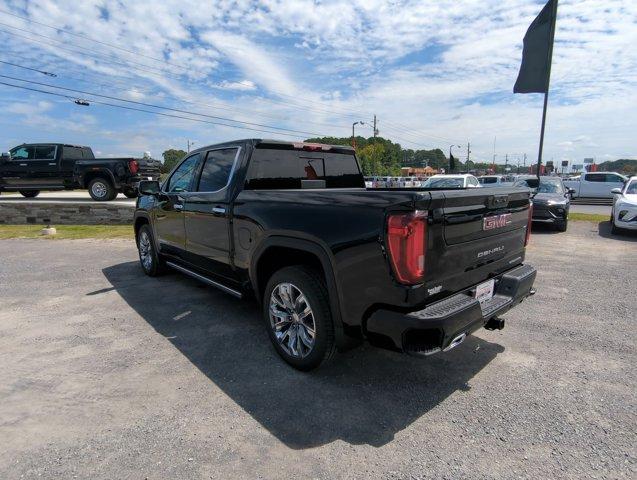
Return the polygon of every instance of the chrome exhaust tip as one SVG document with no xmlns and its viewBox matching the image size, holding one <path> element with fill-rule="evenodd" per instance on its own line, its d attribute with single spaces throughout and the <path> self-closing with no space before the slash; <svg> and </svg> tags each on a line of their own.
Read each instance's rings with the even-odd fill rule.
<svg viewBox="0 0 637 480">
<path fill-rule="evenodd" d="M 450 343 L 443 351 L 446 352 L 454 348 L 459 345 L 464 341 L 467 336 L 467 334 L 466 333 L 462 333 L 454 338 Z"/>
</svg>

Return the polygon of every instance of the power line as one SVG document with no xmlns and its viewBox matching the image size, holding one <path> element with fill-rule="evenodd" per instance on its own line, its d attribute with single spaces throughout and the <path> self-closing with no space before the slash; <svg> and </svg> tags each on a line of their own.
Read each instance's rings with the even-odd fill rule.
<svg viewBox="0 0 637 480">
<path fill-rule="evenodd" d="M 134 70 L 145 72 L 157 76 L 166 76 L 178 79 L 182 79 L 180 75 L 157 68 L 136 62 L 124 59 L 127 63 L 117 60 L 113 57 L 99 52 L 90 51 L 89 54 L 83 46 L 71 45 L 77 49 L 72 49 L 65 46 L 53 45 L 47 42 L 1 29 L 0 30 L 4 33 L 13 37 L 21 38 L 29 41 L 76 54 L 84 55 L 93 58 L 102 58 L 112 63 L 131 68 L 131 64 L 139 65 Z M 31 32 L 27 33 L 45 38 L 49 41 L 53 41 L 65 45 L 62 41 L 49 37 Z M 140 69 L 140 66 L 145 67 Z M 5 25 L 1 23 L 0 25 Z"/>
<path fill-rule="evenodd" d="M 83 90 L 75 89 L 53 85 L 45 83 L 33 81 L 5 75 L 0 75 L 0 78 L 5 78 L 16 81 L 63 90 L 71 92 L 94 96 L 138 105 L 170 111 L 220 120 L 228 121 L 255 126 L 307 135 L 318 136 L 322 135 L 314 132 L 310 132 L 297 130 L 250 122 L 235 120 L 227 117 L 223 117 L 200 113 L 179 109 L 132 100 L 122 98 L 118 97 L 100 94 Z"/>
<path fill-rule="evenodd" d="M 16 64 L 13 63 L 0 60 L 0 63 L 20 68 L 36 72 L 52 77 L 57 77 L 57 74 L 45 71 Z"/>
<path fill-rule="evenodd" d="M 62 32 L 72 35 L 78 36 L 85 39 L 130 53 L 136 53 L 117 46 L 96 40 L 84 35 L 78 34 L 74 32 L 49 25 L 40 22 L 32 21 L 35 23 Z M 301 99 L 297 96 L 287 94 L 272 88 L 268 88 L 269 91 L 274 93 L 278 96 L 317 105 L 325 105 L 325 101 L 316 101 L 308 99 Z M 57 39 L 0 22 L 0 24 L 16 30 L 24 32 L 59 43 L 65 43 Z M 328 110 L 322 110 L 326 113 L 334 114 L 339 110 L 342 112 L 350 112 L 350 114 L 343 113 L 342 116 L 361 116 L 360 112 L 342 107 L 338 108 L 333 107 Z M 176 78 L 180 78 L 178 74 L 137 62 L 126 60 L 130 63 L 135 64 L 158 71 L 171 74 Z M 188 73 L 193 71 L 184 66 L 172 63 L 151 57 L 145 56 L 146 57 L 172 65 Z M 103 56 L 105 55 L 91 50 L 91 54 L 76 51 L 63 47 L 56 47 L 64 50 L 90 56 L 97 54 Z M 13 33 L 12 35 L 49 46 L 47 43 Z M 8 14 L 27 21 L 31 21 L 28 18 L 19 16 L 0 9 L 0 12 Z M 244 80 L 232 82 L 247 86 L 253 86 L 254 84 Z M 125 66 L 129 65 L 112 60 L 113 57 L 106 57 L 114 63 Z M 74 47 L 85 50 L 87 49 L 78 45 L 72 44 Z M 298 106 L 306 107 L 305 106 L 296 104 Z M 137 70 L 146 71 L 138 68 Z M 156 72 L 151 74 L 157 75 Z"/>
<path fill-rule="evenodd" d="M 170 114 L 121 105 L 114 104 L 97 100 L 91 100 L 91 102 L 96 104 L 141 112 L 173 118 L 177 118 L 196 122 L 223 126 L 240 129 L 274 134 L 298 138 L 298 136 L 296 135 L 268 130 L 254 128 L 237 125 L 228 124 L 200 119 L 193 118 L 179 115 Z M 9 83 L 0 81 L 0 85 L 3 85 L 20 89 L 31 91 L 68 99 L 72 98 L 62 94 L 43 90 Z"/>
<path fill-rule="evenodd" d="M 92 38 L 86 35 L 46 24 L 32 19 L 28 17 L 21 16 L 11 12 L 1 9 L 0 8 L 0 13 L 2 13 L 15 17 L 33 24 L 35 24 L 74 36 L 86 39 L 90 41 L 134 55 L 165 63 L 169 65 L 182 67 L 180 65 L 172 63 L 164 59 L 161 59 L 143 54 L 138 52 L 126 49 L 122 47 L 98 40 Z"/>
</svg>

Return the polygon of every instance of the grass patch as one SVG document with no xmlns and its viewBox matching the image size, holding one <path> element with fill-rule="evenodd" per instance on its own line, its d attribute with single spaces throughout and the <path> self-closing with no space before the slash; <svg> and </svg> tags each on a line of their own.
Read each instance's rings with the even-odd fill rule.
<svg viewBox="0 0 637 480">
<path fill-rule="evenodd" d="M 57 231 L 56 235 L 47 236 L 39 235 L 44 225 L 0 225 L 0 239 L 23 238 L 64 239 L 85 239 L 89 238 L 100 239 L 134 239 L 134 231 L 132 225 L 61 225 L 55 227 Z"/>
<path fill-rule="evenodd" d="M 599 222 L 608 221 L 610 217 L 609 215 L 595 214 L 581 213 L 577 213 L 569 212 L 569 217 L 568 215 L 569 220 L 576 221 L 580 221 Z"/>
</svg>

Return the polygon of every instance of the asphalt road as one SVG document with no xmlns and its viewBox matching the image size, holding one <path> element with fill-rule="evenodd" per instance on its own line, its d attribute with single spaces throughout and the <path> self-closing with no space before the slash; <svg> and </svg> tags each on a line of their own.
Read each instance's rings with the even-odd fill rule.
<svg viewBox="0 0 637 480">
<path fill-rule="evenodd" d="M 280 361 L 270 346 L 256 307 L 174 273 L 155 280 L 142 275 L 132 241 L 94 241 L 0 240 L 0 478 L 216 478 L 450 478 L 634 478 L 637 474 L 636 345 L 634 331 L 637 308 L 637 236 L 610 236 L 608 224 L 572 222 L 564 235 L 540 228 L 533 234 L 527 260 L 538 267 L 537 294 L 506 315 L 507 326 L 502 332 L 481 331 L 453 351 L 421 360 L 365 346 L 338 356 L 332 365 L 311 374 L 298 373 Z"/>
</svg>

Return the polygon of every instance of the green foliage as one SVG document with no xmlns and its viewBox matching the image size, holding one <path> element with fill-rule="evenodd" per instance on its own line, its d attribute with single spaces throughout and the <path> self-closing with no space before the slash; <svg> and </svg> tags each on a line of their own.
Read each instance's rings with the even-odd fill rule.
<svg viewBox="0 0 637 480">
<path fill-rule="evenodd" d="M 607 161 L 602 163 L 598 165 L 598 171 L 609 171 L 621 173 L 627 175 L 633 175 L 637 174 L 637 160 L 631 159 L 621 159 L 613 161 Z"/>
<path fill-rule="evenodd" d="M 164 162 L 161 168 L 161 173 L 166 173 L 170 172 L 175 165 L 182 159 L 186 156 L 187 152 L 182 150 L 174 149 L 170 149 L 163 152 L 162 157 L 163 155 Z"/>
<path fill-rule="evenodd" d="M 371 137 L 367 138 L 356 136 L 357 153 L 365 176 L 400 176 L 400 168 L 405 166 L 422 167 L 428 165 L 434 168 L 446 167 L 448 161 L 441 149 L 422 150 L 403 149 L 400 145 L 382 137 Z M 307 139 L 305 142 L 338 145 L 351 145 L 351 137 L 323 137 Z M 461 168 L 461 163 L 457 161 L 457 168 Z"/>
</svg>

